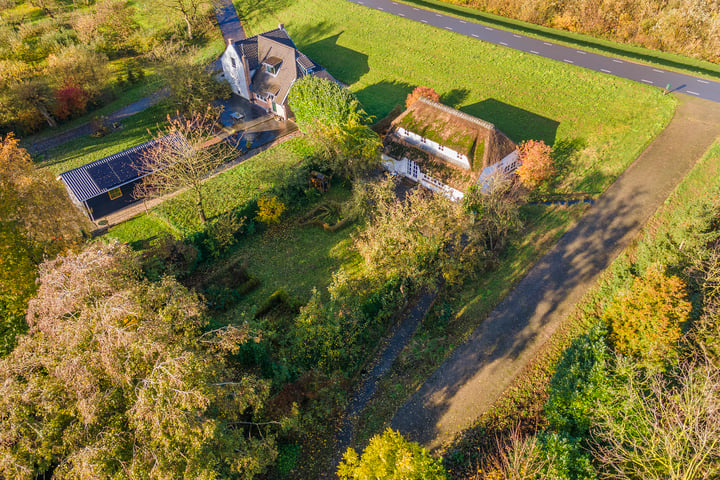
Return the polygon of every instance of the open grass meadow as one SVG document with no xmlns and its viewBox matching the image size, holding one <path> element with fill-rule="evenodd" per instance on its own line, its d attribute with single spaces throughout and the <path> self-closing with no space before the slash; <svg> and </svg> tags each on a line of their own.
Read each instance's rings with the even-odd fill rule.
<svg viewBox="0 0 720 480">
<path fill-rule="evenodd" d="M 406 95 L 417 85 L 432 86 L 440 95 L 443 102 L 493 123 L 517 142 L 528 139 L 537 139 L 560 148 L 564 153 L 560 167 L 564 174 L 558 192 L 600 193 L 616 178 L 670 120 L 676 101 L 658 89 L 479 41 L 341 0 L 324 0 L 321 5 L 314 0 L 286 0 L 274 2 L 273 14 L 247 25 L 248 35 L 275 28 L 282 21 L 299 48 L 324 67 L 353 91 L 370 114 L 380 119 L 405 100 Z"/>
</svg>

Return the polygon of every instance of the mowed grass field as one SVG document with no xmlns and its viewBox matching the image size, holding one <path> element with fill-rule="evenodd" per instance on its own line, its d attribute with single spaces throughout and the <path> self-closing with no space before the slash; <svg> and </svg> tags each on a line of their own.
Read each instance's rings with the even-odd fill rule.
<svg viewBox="0 0 720 480">
<path fill-rule="evenodd" d="M 517 142 L 528 139 L 541 139 L 550 144 L 558 143 L 568 152 L 559 191 L 598 193 L 604 190 L 629 164 L 668 122 L 674 110 L 675 100 L 658 89 L 490 44 L 341 0 L 277 0 L 272 13 L 259 22 L 252 19 L 245 26 L 249 35 L 276 28 L 278 23 L 283 23 L 300 49 L 355 92 L 367 111 L 378 119 L 388 114 L 395 105 L 402 104 L 407 94 L 417 85 L 431 86 L 440 94 L 444 102 L 493 123 Z"/>
</svg>

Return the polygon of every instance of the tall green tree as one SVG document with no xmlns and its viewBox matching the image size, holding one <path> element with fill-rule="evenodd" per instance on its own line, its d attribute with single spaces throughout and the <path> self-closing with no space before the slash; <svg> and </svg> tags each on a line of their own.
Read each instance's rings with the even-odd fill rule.
<svg viewBox="0 0 720 480">
<path fill-rule="evenodd" d="M 308 75 L 297 81 L 290 90 L 289 103 L 300 129 L 319 146 L 330 168 L 335 172 L 348 178 L 356 178 L 362 176 L 374 168 L 379 161 L 380 138 L 368 125 L 369 119 L 359 102 L 350 91 L 332 81 Z"/>
<path fill-rule="evenodd" d="M 29 304 L 28 319 L 31 329 L 9 356 L 0 361 L 0 477 L 27 480 L 45 476 L 60 479 L 172 478 L 177 479 L 252 479 L 276 458 L 275 435 L 279 423 L 264 418 L 262 412 L 270 387 L 251 374 L 242 372 L 229 359 L 250 336 L 246 329 L 230 327 L 206 332 L 207 323 L 199 297 L 168 276 L 155 284 L 141 278 L 136 254 L 126 245 L 95 243 L 79 253 L 62 256 L 41 266 L 38 295 Z"/>
</svg>

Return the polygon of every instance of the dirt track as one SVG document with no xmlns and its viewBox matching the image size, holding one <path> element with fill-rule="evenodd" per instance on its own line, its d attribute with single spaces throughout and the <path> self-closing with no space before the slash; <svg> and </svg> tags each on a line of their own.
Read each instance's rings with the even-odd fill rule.
<svg viewBox="0 0 720 480">
<path fill-rule="evenodd" d="M 720 109 L 716 103 L 680 95 L 680 104 L 670 124 L 594 205 L 555 245 L 473 333 L 470 338 L 455 351 L 396 413 L 391 423 L 392 427 L 429 448 L 437 448 L 471 425 L 498 397 L 553 333 L 591 285 L 636 235 L 649 218 L 720 135 Z"/>
</svg>

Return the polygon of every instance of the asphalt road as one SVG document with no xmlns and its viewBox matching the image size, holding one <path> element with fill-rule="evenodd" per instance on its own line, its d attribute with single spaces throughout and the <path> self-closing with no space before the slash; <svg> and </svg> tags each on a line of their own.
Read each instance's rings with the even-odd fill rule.
<svg viewBox="0 0 720 480">
<path fill-rule="evenodd" d="M 671 91 L 683 93 L 700 98 L 720 103 L 720 83 L 689 75 L 664 70 L 650 66 L 601 55 L 544 41 L 464 20 L 451 16 L 388 0 L 347 0 L 354 3 L 423 23 L 495 44 L 616 76 L 659 87 L 665 89 L 669 84 Z"/>
</svg>

